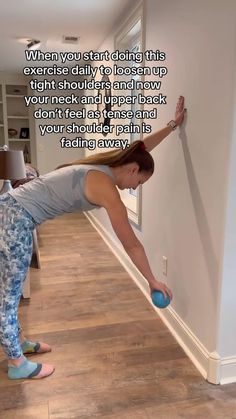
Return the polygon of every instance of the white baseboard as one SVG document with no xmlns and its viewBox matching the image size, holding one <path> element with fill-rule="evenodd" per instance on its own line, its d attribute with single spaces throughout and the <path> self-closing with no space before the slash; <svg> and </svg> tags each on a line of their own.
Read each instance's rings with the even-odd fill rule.
<svg viewBox="0 0 236 419">
<path fill-rule="evenodd" d="M 210 353 L 202 344 L 178 315 L 172 307 L 169 307 L 164 310 L 157 309 L 153 305 L 149 293 L 149 288 L 148 283 L 132 262 L 126 253 L 116 242 L 112 236 L 97 219 L 92 213 L 85 213 L 86 216 L 120 262 L 141 290 L 152 306 L 157 312 L 160 317 L 182 348 L 198 370 L 206 380 L 213 384 L 224 384 L 236 382 L 236 357 L 220 358 L 217 352 Z"/>
<path fill-rule="evenodd" d="M 221 358 L 221 373 L 220 384 L 223 384 L 236 383 L 236 356 L 231 356 L 233 357 L 229 357 Z"/>
</svg>

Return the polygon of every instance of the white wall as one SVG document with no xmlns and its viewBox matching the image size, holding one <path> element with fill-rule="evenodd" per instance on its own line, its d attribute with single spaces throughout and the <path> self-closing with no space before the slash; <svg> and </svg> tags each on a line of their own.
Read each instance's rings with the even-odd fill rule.
<svg viewBox="0 0 236 419">
<path fill-rule="evenodd" d="M 194 336 L 207 353 L 218 352 L 220 357 L 236 355 L 236 343 L 233 327 L 236 311 L 233 297 L 236 291 L 236 284 L 234 280 L 236 267 L 232 244 L 235 250 L 236 233 L 235 222 L 233 232 L 231 223 L 235 212 L 235 173 L 229 169 L 235 101 L 233 92 L 234 72 L 236 2 L 232 0 L 177 0 L 146 0 L 146 49 L 161 50 L 167 54 L 167 66 L 170 72 L 163 82 L 163 92 L 168 98 L 168 105 L 159 108 L 159 118 L 153 122 L 153 130 L 158 130 L 173 117 L 176 99 L 181 94 L 185 95 L 188 114 L 185 126 L 180 132 L 176 131 L 153 152 L 156 165 L 156 172 L 143 188 L 142 217 L 142 231 L 136 233 L 144 245 L 153 270 L 159 280 L 166 280 L 173 291 L 174 297 L 172 305 L 173 310 Z M 111 233 L 111 228 L 104 211 L 94 211 L 95 218 L 102 224 L 104 229 Z M 113 49 L 114 32 L 104 42 L 100 49 Z M 162 255 L 168 258 L 168 279 L 162 275 Z M 226 205 L 228 209 L 226 237 L 224 242 L 225 231 Z"/>
<path fill-rule="evenodd" d="M 144 193 L 144 213 L 154 219 L 154 229 L 150 229 L 146 222 L 146 229 L 149 243 L 154 243 L 154 233 L 161 232 L 158 241 L 152 248 L 159 265 L 163 254 L 168 257 L 170 268 L 168 280 L 173 289 L 175 297 L 173 304 L 175 310 L 209 351 L 215 351 L 218 325 L 217 314 L 220 298 L 222 252 L 225 218 L 225 211 L 228 176 L 229 152 L 231 137 L 233 98 L 232 90 L 234 71 L 235 25 L 235 4 L 230 1 L 212 0 L 195 2 L 186 0 L 162 2 L 164 1 L 148 0 L 147 5 L 147 22 L 146 49 L 154 49 L 157 45 L 167 53 L 169 73 L 166 84 L 166 91 L 171 105 L 180 93 L 185 96 L 188 113 L 186 128 L 181 141 L 176 134 L 162 145 L 154 153 L 159 169 L 157 173 Z M 170 104 L 166 109 L 160 111 L 160 123 L 168 119 Z M 147 202 L 150 194 L 153 194 L 154 205 L 151 211 Z M 159 124 L 157 120 L 153 128 L 158 128 Z"/>
<path fill-rule="evenodd" d="M 236 259 L 235 255 L 236 247 L 236 178 L 236 166 L 235 162 L 236 154 L 236 64 L 235 66 L 235 75 L 233 113 L 232 142 L 230 155 L 229 176 L 227 203 L 227 213 L 225 235 L 222 280 L 221 294 L 220 317 L 220 323 L 218 339 L 218 350 L 221 355 L 225 357 L 235 357 L 236 351 L 235 321 L 236 319 L 236 306 L 235 302 L 236 286 L 235 282 L 236 274 Z"/>
<path fill-rule="evenodd" d="M 66 136 L 64 137 L 72 139 L 78 136 L 85 137 L 79 134 L 72 134 L 70 135 L 65 133 L 61 134 L 57 134 L 53 133 L 42 136 L 39 129 L 39 125 L 50 124 L 68 125 L 74 122 L 81 125 L 85 122 L 81 119 L 64 119 L 58 119 L 35 119 L 35 134 L 36 142 L 37 164 L 40 174 L 46 173 L 53 170 L 56 167 L 61 164 L 73 161 L 84 157 L 85 150 L 81 148 L 61 148 L 60 141 L 61 137 Z M 73 90 L 52 90 L 39 93 L 41 95 L 57 95 L 59 96 L 66 95 L 70 96 L 73 92 L 76 95 L 83 95 L 83 91 Z M 35 109 L 41 108 L 48 110 L 59 108 L 63 109 L 68 108 L 78 110 L 82 108 L 82 105 L 51 105 L 50 103 L 47 105 L 35 105 Z M 62 80 L 65 78 L 69 80 L 71 79 L 67 77 L 61 78 L 57 77 L 51 77 L 57 81 Z M 76 81 L 80 80 L 79 77 L 76 77 L 70 80 Z M 40 80 L 39 76 L 37 79 Z"/>
</svg>

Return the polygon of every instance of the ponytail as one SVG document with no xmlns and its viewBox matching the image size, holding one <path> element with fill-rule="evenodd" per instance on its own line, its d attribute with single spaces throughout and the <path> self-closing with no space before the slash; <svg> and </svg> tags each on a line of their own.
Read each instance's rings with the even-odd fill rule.
<svg viewBox="0 0 236 419">
<path fill-rule="evenodd" d="M 144 142 L 139 140 L 133 142 L 129 147 L 123 150 L 114 150 L 106 152 L 98 153 L 89 156 L 83 159 L 77 160 L 71 163 L 61 165 L 57 167 L 57 169 L 73 165 L 85 164 L 92 165 L 106 165 L 110 167 L 116 167 L 135 162 L 139 165 L 139 172 L 143 171 L 148 173 L 153 174 L 154 170 L 154 161 L 150 153 L 146 149 Z"/>
</svg>

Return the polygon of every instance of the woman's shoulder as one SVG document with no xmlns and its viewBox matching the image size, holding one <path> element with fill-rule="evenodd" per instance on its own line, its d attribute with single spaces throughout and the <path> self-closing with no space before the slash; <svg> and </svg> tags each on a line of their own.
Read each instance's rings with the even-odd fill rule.
<svg viewBox="0 0 236 419">
<path fill-rule="evenodd" d="M 113 178 L 107 173 L 102 171 L 91 170 L 87 173 L 86 180 L 84 186 L 84 191 L 85 195 L 89 201 L 101 206 L 105 206 L 105 203 L 109 197 L 109 199 L 113 199 L 115 203 L 115 201 L 120 199 L 120 196 L 118 192 Z"/>
<path fill-rule="evenodd" d="M 86 182 L 89 183 L 97 185 L 101 187 L 115 187 L 115 181 L 114 176 L 111 170 L 108 166 L 99 167 L 90 166 L 87 171 L 86 178 Z"/>
</svg>

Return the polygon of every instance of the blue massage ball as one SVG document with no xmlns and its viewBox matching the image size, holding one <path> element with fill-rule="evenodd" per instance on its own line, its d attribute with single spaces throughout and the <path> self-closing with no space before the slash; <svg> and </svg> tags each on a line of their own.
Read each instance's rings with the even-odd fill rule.
<svg viewBox="0 0 236 419">
<path fill-rule="evenodd" d="M 166 308 L 170 303 L 170 299 L 169 297 L 165 297 L 163 293 L 160 291 L 154 290 L 151 294 L 152 301 L 155 306 L 159 308 Z"/>
</svg>

